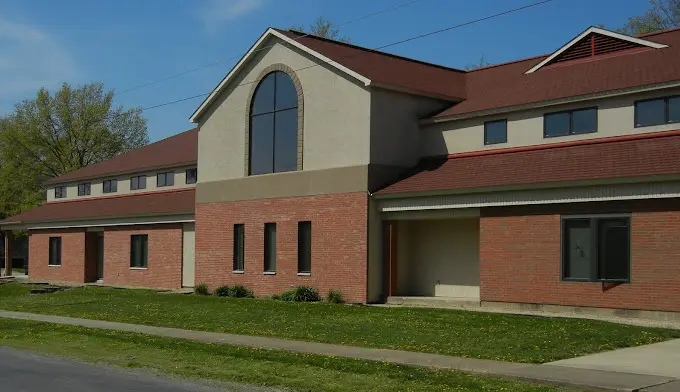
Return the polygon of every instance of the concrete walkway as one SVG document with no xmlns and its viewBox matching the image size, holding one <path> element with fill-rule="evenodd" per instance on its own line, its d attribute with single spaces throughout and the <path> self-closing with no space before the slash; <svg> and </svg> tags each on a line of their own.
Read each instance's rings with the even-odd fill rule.
<svg viewBox="0 0 680 392">
<path fill-rule="evenodd" d="M 611 351 L 553 362 L 549 365 L 577 368 L 582 368 L 643 374 L 680 378 L 680 339 L 653 344 Z"/>
<path fill-rule="evenodd" d="M 644 389 L 668 384 L 680 380 L 680 375 L 674 377 L 638 374 L 552 365 L 542 365 L 515 363 L 394 350 L 356 347 L 310 342 L 306 342 L 264 337 L 197 331 L 112 322 L 57 316 L 5 311 L 0 311 L 0 317 L 103 329 L 133 332 L 167 337 L 258 348 L 270 349 L 321 355 L 343 357 L 452 370 L 484 374 L 507 378 L 520 379 L 541 383 L 554 384 L 588 389 L 616 391 L 657 391 L 653 389 Z"/>
</svg>

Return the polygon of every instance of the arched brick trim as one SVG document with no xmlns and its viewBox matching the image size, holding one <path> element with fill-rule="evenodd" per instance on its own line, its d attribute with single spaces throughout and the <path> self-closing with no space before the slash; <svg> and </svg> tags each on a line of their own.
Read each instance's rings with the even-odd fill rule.
<svg viewBox="0 0 680 392">
<path fill-rule="evenodd" d="M 297 159 L 297 170 L 303 170 L 303 149 L 304 105 L 303 93 L 301 83 L 294 70 L 285 64 L 277 63 L 268 66 L 262 70 L 257 78 L 255 83 L 252 84 L 246 104 L 245 125 L 245 172 L 245 176 L 249 176 L 249 158 L 250 136 L 250 115 L 252 99 L 256 90 L 262 79 L 270 73 L 277 71 L 286 73 L 292 80 L 297 92 L 298 106 Z"/>
</svg>

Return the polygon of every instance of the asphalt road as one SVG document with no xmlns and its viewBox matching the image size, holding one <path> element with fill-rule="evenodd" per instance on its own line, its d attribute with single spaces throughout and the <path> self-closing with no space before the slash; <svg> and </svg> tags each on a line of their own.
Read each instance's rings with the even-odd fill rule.
<svg viewBox="0 0 680 392">
<path fill-rule="evenodd" d="M 100 391 L 113 392 L 214 392 L 220 391 L 249 392 L 273 391 L 271 389 L 254 386 L 225 384 L 224 388 L 217 388 L 203 384 L 187 382 L 175 379 L 168 379 L 150 374 L 103 366 L 90 365 L 59 358 L 44 356 L 0 346 L 0 392 L 96 392 Z"/>
</svg>

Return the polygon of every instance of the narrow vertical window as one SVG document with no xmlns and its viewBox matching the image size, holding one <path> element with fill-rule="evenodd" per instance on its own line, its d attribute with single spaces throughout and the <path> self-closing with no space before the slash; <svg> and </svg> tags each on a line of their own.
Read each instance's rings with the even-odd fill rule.
<svg viewBox="0 0 680 392">
<path fill-rule="evenodd" d="M 55 266 L 60 266 L 61 264 L 62 237 L 49 237 L 49 256 L 48 265 Z"/>
<path fill-rule="evenodd" d="M 312 240 L 311 231 L 311 222 L 309 221 L 298 222 L 298 273 L 311 273 L 311 244 Z"/>
<path fill-rule="evenodd" d="M 130 267 L 135 268 L 147 268 L 148 262 L 148 235 L 131 235 Z"/>
<path fill-rule="evenodd" d="M 186 184 L 195 184 L 197 181 L 197 168 L 186 169 Z"/>
<path fill-rule="evenodd" d="M 242 224 L 234 224 L 233 253 L 233 271 L 244 271 L 244 236 L 245 238 L 244 225 Z"/>
<path fill-rule="evenodd" d="M 274 273 L 276 270 L 276 223 L 266 223 L 264 233 L 264 272 Z"/>
</svg>

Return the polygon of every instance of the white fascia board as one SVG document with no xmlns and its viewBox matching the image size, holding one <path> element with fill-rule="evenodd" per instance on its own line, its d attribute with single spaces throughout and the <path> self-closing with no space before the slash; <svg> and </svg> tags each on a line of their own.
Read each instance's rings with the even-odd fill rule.
<svg viewBox="0 0 680 392">
<path fill-rule="evenodd" d="M 286 36 L 271 28 L 269 28 L 256 42 L 227 75 L 193 113 L 190 118 L 191 123 L 197 123 L 200 116 L 212 103 L 214 100 L 223 90 L 240 70 L 243 65 L 248 61 L 268 37 L 273 36 L 293 46 L 332 66 L 346 74 L 362 82 L 366 86 L 371 85 L 371 80 L 334 61 L 302 44 L 297 41 Z"/>
<path fill-rule="evenodd" d="M 650 41 L 638 38 L 595 27 L 590 27 L 556 51 L 550 56 L 533 67 L 524 74 L 529 74 L 535 72 L 545 65 L 551 62 L 555 58 L 575 44 L 586 36 L 591 33 L 595 33 L 626 41 L 656 49 L 664 48 L 668 46 Z"/>
<path fill-rule="evenodd" d="M 61 221 L 55 222 L 37 222 L 33 223 L 11 222 L 3 223 L 2 230 L 34 230 L 57 229 L 80 228 L 103 227 L 126 226 L 151 225 L 160 224 L 185 223 L 191 223 L 196 221 L 194 215 L 188 214 L 184 215 L 156 216 L 118 218 L 106 218 L 86 220 Z"/>
</svg>

